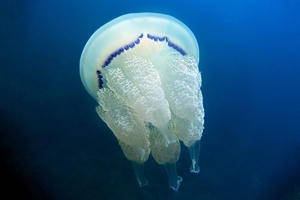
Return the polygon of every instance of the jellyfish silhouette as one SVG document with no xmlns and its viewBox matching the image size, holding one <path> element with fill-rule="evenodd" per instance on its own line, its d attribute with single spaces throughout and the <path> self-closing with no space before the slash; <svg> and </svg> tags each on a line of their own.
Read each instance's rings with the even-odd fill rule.
<svg viewBox="0 0 300 200">
<path fill-rule="evenodd" d="M 144 164 L 151 153 L 157 163 L 165 166 L 169 181 L 169 187 L 177 191 L 183 178 L 177 175 L 176 164 L 181 152 L 180 141 L 188 148 L 192 163 L 189 171 L 196 173 L 200 171 L 198 160 L 200 148 L 200 140 L 203 132 L 204 112 L 201 89 L 201 76 L 198 69 L 199 57 L 198 45 L 195 37 L 189 28 L 177 19 L 167 15 L 152 13 L 126 14 L 109 22 L 98 29 L 91 37 L 85 46 L 80 59 L 80 74 L 84 87 L 99 104 L 96 108 L 97 113 L 113 132 L 127 159 L 132 161 L 138 183 L 141 187 L 149 184 L 144 175 Z"/>
</svg>

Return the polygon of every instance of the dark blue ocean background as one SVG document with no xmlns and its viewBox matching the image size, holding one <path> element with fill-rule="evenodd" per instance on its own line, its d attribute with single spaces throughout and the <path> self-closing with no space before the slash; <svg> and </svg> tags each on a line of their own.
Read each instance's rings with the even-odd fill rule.
<svg viewBox="0 0 300 200">
<path fill-rule="evenodd" d="M 7 195 L 21 199 L 154 199 L 253 200 L 300 199 L 300 0 L 193 0 L 152 1 L 80 0 L 0 0 L 0 86 L 1 178 L 0 199 Z M 158 165 L 151 156 L 144 167 L 149 183 L 147 187 L 140 188 L 137 183 L 131 162 L 126 159 L 116 139 L 111 131 L 95 112 L 96 102 L 86 91 L 81 82 L 79 72 L 79 60 L 84 46 L 89 38 L 100 26 L 121 15 L 135 12 L 156 12 L 171 15 L 185 23 L 193 32 L 198 40 L 201 58 L 199 66 L 202 76 L 202 88 L 205 111 L 205 129 L 201 140 L 200 163 L 201 171 L 198 175 L 189 173 L 190 160 L 187 149 L 183 146 L 180 159 L 177 164 L 178 174 L 184 178 L 177 193 L 169 189 L 167 175 L 163 166 Z"/>
</svg>

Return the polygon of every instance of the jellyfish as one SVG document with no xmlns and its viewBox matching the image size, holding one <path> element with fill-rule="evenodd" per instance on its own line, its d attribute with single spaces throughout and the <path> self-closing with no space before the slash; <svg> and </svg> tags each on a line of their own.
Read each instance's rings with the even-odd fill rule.
<svg viewBox="0 0 300 200">
<path fill-rule="evenodd" d="M 201 89 L 201 76 L 198 68 L 199 58 L 199 51 L 197 41 L 194 35 L 188 27 L 180 21 L 168 15 L 153 13 L 135 13 L 121 16 L 107 23 L 98 29 L 90 38 L 85 46 L 80 59 L 80 74 L 83 85 L 88 92 L 98 103 L 96 110 L 100 118 L 104 121 L 114 134 L 126 158 L 132 162 L 138 184 L 142 187 L 147 185 L 148 181 L 144 174 L 144 164 L 148 159 L 150 153 L 158 164 L 164 165 L 168 178 L 170 188 L 177 191 L 182 179 L 177 173 L 176 164 L 179 158 L 181 149 L 180 141 L 187 147 L 192 162 L 190 172 L 199 174 L 200 168 L 198 162 L 200 147 L 200 141 L 204 127 L 204 110 Z"/>
</svg>

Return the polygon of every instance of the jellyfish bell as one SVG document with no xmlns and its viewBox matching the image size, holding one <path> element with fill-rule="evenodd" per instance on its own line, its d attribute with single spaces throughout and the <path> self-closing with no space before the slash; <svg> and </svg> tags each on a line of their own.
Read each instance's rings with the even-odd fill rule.
<svg viewBox="0 0 300 200">
<path fill-rule="evenodd" d="M 180 140 L 188 147 L 192 161 L 191 172 L 199 172 L 198 158 L 200 145 L 199 141 L 202 135 L 204 120 L 204 112 L 200 88 L 201 84 L 201 77 L 198 69 L 199 55 L 197 40 L 189 28 L 177 19 L 167 15 L 153 13 L 126 14 L 113 20 L 98 29 L 91 37 L 85 46 L 80 59 L 80 74 L 84 87 L 99 104 L 96 110 L 101 119 L 105 121 L 116 137 L 126 157 L 133 162 L 136 177 L 140 186 L 147 185 L 148 181 L 144 176 L 143 167 L 150 153 L 159 164 L 164 164 L 169 178 L 169 187 L 178 190 L 182 178 L 177 175 L 176 164 L 180 154 Z"/>
<path fill-rule="evenodd" d="M 140 13 L 138 14 L 130 14 L 124 15 L 113 20 L 99 28 L 89 39 L 82 53 L 80 61 L 80 73 L 81 79 L 86 89 L 93 98 L 97 100 L 98 82 L 98 78 L 95 72 L 97 70 L 103 70 L 102 67 L 111 55 L 119 49 L 123 48 L 123 52 L 119 55 L 117 55 L 118 59 L 124 58 L 126 54 L 139 55 L 146 57 L 150 60 L 158 62 L 163 61 L 168 51 L 163 52 L 169 45 L 175 44 L 180 47 L 189 55 L 193 55 L 197 63 L 199 62 L 199 53 L 197 40 L 189 28 L 180 21 L 168 15 L 153 13 Z M 125 49 L 129 45 L 134 43 L 134 48 Z M 155 42 L 155 39 L 149 39 L 149 37 L 153 38 L 156 37 L 162 39 Z M 139 45 L 133 42 L 139 40 Z M 113 59 L 115 62 L 117 59 Z"/>
</svg>

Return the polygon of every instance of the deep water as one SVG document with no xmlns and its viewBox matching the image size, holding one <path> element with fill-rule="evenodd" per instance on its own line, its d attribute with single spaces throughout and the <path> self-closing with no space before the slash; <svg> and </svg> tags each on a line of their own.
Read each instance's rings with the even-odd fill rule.
<svg viewBox="0 0 300 200">
<path fill-rule="evenodd" d="M 300 11 L 300 0 L 228 0 L 220 1 L 212 0 L 160 1 L 72 0 L 1 0 L 0 5 L 0 121 L 1 181 L 0 198 L 7 196 L 28 199 L 182 199 L 253 200 L 300 199 Z M 150 157 L 145 166 L 145 173 L 150 184 L 146 187 L 140 188 L 136 181 L 132 165 L 125 157 L 114 136 L 110 130 L 95 112 L 96 103 L 83 87 L 79 74 L 79 59 L 84 46 L 88 39 L 100 26 L 121 15 L 134 12 L 156 12 L 172 15 L 186 24 L 193 32 L 198 40 L 201 56 L 199 67 L 202 77 L 202 88 L 205 112 L 205 129 L 201 140 L 200 163 L 201 171 L 198 175 L 189 173 L 190 160 L 187 149 L 183 146 L 180 159 L 177 164 L 178 174 L 184 178 L 178 192 L 170 191 L 164 167 L 159 165 Z"/>
</svg>

